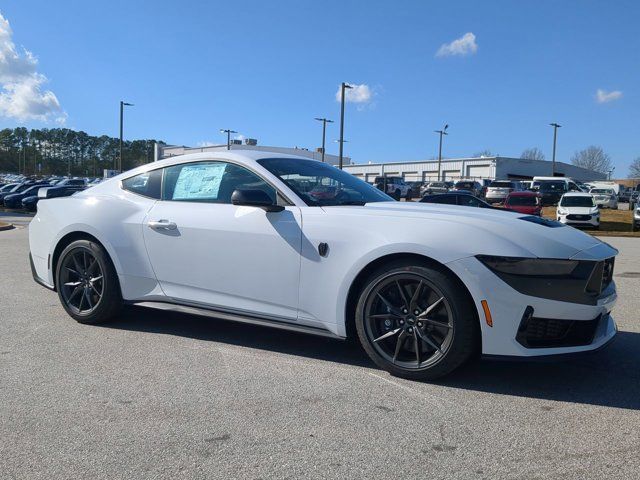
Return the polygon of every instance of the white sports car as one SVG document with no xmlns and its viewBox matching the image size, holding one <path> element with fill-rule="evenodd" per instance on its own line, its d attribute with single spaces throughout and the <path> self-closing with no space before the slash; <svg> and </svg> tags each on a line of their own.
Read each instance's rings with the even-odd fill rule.
<svg viewBox="0 0 640 480">
<path fill-rule="evenodd" d="M 61 303 L 71 317 L 82 323 L 97 323 L 115 317 L 124 304 L 186 307 L 218 317 L 341 338 L 356 336 L 376 364 L 399 377 L 432 379 L 450 372 L 475 355 L 531 357 L 575 353 L 599 349 L 614 337 L 617 329 L 610 313 L 616 299 L 613 271 L 615 249 L 593 237 L 559 223 L 517 213 L 437 204 L 396 202 L 379 190 L 332 166 L 312 160 L 257 151 L 189 154 L 138 167 L 70 197 L 41 200 L 29 230 L 31 263 L 35 281 L 58 292 Z"/>
</svg>

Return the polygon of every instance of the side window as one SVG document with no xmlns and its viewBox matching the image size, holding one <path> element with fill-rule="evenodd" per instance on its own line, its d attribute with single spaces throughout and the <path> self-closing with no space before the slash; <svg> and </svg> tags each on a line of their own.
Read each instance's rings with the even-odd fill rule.
<svg viewBox="0 0 640 480">
<path fill-rule="evenodd" d="M 199 162 L 197 163 L 183 164 L 165 168 L 162 197 L 164 200 L 230 204 L 233 191 L 237 189 L 252 189 L 265 191 L 275 203 L 276 199 L 276 190 L 259 177 L 245 168 L 230 163 L 220 162 Z"/>
<path fill-rule="evenodd" d="M 458 197 L 459 201 L 459 205 L 465 206 L 478 207 L 479 203 L 476 198 L 471 195 L 461 195 Z"/>
<path fill-rule="evenodd" d="M 438 199 L 437 203 L 453 205 L 457 205 L 457 199 L 455 195 L 441 195 L 442 198 L 438 198 Z"/>
<path fill-rule="evenodd" d="M 156 199 L 160 199 L 161 182 L 162 174 L 161 170 L 157 169 L 139 174 L 139 175 L 122 180 L 122 186 L 125 190 L 144 196 Z"/>
</svg>

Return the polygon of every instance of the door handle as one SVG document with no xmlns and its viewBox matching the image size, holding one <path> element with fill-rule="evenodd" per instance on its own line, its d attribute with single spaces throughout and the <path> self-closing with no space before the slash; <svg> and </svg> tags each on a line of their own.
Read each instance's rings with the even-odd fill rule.
<svg viewBox="0 0 640 480">
<path fill-rule="evenodd" d="M 160 230 L 173 230 L 177 229 L 177 227 L 176 223 L 168 221 L 169 220 L 160 219 L 162 220 L 154 221 L 150 221 L 148 222 L 148 226 L 153 229 Z"/>
</svg>

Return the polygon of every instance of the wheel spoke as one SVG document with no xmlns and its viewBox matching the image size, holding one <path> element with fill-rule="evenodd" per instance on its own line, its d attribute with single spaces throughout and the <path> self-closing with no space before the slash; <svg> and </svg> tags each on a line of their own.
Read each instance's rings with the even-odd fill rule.
<svg viewBox="0 0 640 480">
<path fill-rule="evenodd" d="M 71 286 L 76 287 L 82 283 L 79 281 L 76 282 L 67 282 L 63 284 L 66 286 Z"/>
<path fill-rule="evenodd" d="M 422 340 L 439 352 L 442 353 L 441 348 L 433 341 L 432 341 L 426 333 L 420 331 L 420 329 L 415 329 L 415 330 L 420 338 Z"/>
<path fill-rule="evenodd" d="M 416 327 L 414 330 L 414 345 L 416 357 L 417 365 L 419 366 L 421 362 L 420 357 L 420 342 L 417 334 L 418 330 Z"/>
<path fill-rule="evenodd" d="M 77 271 L 67 266 L 64 267 L 70 272 L 79 277 L 80 277 L 80 273 Z"/>
<path fill-rule="evenodd" d="M 416 289 L 410 301 L 409 310 L 412 311 L 417 307 L 417 302 L 420 297 L 422 290 L 423 283 L 424 282 L 420 281 L 416 288 Z"/>
<path fill-rule="evenodd" d="M 89 265 L 87 269 L 87 271 L 90 275 L 92 273 L 96 265 L 98 264 L 96 259 L 94 257 L 93 259 Z"/>
<path fill-rule="evenodd" d="M 79 275 L 84 271 L 83 266 L 81 266 L 78 260 L 77 255 L 78 254 L 74 254 L 72 258 L 73 258 L 74 265 L 77 273 Z"/>
<path fill-rule="evenodd" d="M 69 302 L 70 304 L 77 294 L 83 290 L 81 286 L 76 286 L 72 293 L 71 294 L 68 298 L 68 304 Z"/>
<path fill-rule="evenodd" d="M 89 279 L 90 283 L 92 283 L 96 282 L 100 280 L 102 280 L 103 276 L 101 275 L 94 277 Z"/>
<path fill-rule="evenodd" d="M 444 299 L 444 297 L 442 297 L 428 307 L 425 311 L 418 315 L 418 319 L 419 318 L 425 317 L 434 310 Z"/>
<path fill-rule="evenodd" d="M 390 331 L 379 337 L 374 340 L 374 342 L 378 342 L 386 338 L 388 338 L 396 334 L 402 330 L 402 328 L 397 328 L 397 329 Z"/>
<path fill-rule="evenodd" d="M 96 288 L 91 282 L 90 286 L 91 288 L 95 293 L 98 297 L 98 301 L 99 301 L 102 295 L 102 293 L 96 289 Z"/>
<path fill-rule="evenodd" d="M 401 296 L 403 302 L 406 309 L 410 309 L 410 303 L 403 288 L 400 284 L 396 279 L 396 284 Z"/>
<path fill-rule="evenodd" d="M 85 299 L 84 288 L 82 288 L 81 291 L 83 292 L 80 298 L 80 300 L 77 308 L 80 312 L 82 311 L 82 307 L 84 299 Z"/>
<path fill-rule="evenodd" d="M 402 316 L 394 313 L 386 313 L 382 314 L 377 314 L 369 315 L 368 318 L 374 320 L 384 320 L 388 319 L 392 320 L 400 318 L 402 318 Z"/>
<path fill-rule="evenodd" d="M 406 334 L 404 330 L 402 330 L 400 334 L 396 343 L 395 352 L 394 351 L 393 362 L 395 363 L 398 356 L 404 343 L 405 337 L 406 339 Z"/>
<path fill-rule="evenodd" d="M 89 306 L 89 310 L 93 308 L 92 300 L 91 302 L 90 290 L 89 288 L 85 288 L 84 291 L 84 295 Z"/>
<path fill-rule="evenodd" d="M 421 321 L 437 327 L 448 328 L 446 329 L 451 329 L 453 328 L 450 324 L 442 322 L 427 318 L 422 318 Z"/>
<path fill-rule="evenodd" d="M 389 311 L 399 316 L 401 316 L 402 315 L 398 308 L 393 306 L 389 301 L 378 292 L 377 291 L 377 295 L 382 301 L 385 305 Z"/>
</svg>

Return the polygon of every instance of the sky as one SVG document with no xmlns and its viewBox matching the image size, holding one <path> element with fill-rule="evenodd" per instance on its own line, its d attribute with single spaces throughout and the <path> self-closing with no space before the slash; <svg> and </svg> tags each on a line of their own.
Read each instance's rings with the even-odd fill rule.
<svg viewBox="0 0 640 480">
<path fill-rule="evenodd" d="M 462 158 L 487 149 L 496 155 L 519 157 L 524 148 L 539 147 L 550 160 L 553 134 L 550 122 L 559 122 L 557 160 L 568 161 L 573 153 L 590 145 L 601 145 L 616 165 L 614 177 L 626 176 L 629 163 L 640 154 L 639 116 L 640 108 L 640 2 L 634 1 L 363 1 L 166 1 L 0 0 L 0 128 L 22 126 L 35 128 L 65 126 L 92 134 L 118 136 L 119 100 L 135 103 L 125 113 L 125 139 L 157 138 L 168 143 L 193 146 L 226 141 L 219 129 L 230 128 L 267 146 L 320 147 L 322 126 L 314 117 L 334 119 L 327 132 L 327 153 L 338 153 L 340 107 L 338 89 L 343 80 L 357 87 L 348 93 L 345 115 L 345 154 L 358 163 L 436 158 L 439 138 L 433 131 L 449 125 L 442 156 Z"/>
</svg>

